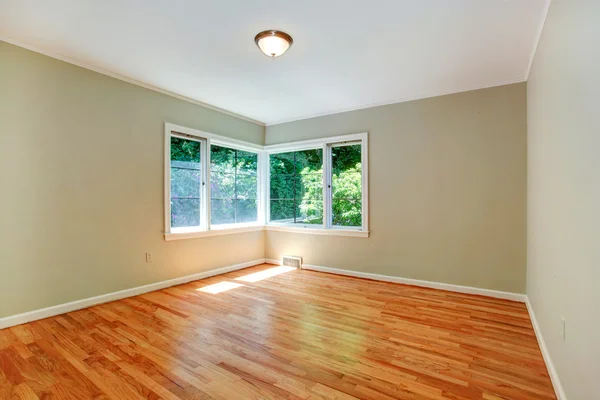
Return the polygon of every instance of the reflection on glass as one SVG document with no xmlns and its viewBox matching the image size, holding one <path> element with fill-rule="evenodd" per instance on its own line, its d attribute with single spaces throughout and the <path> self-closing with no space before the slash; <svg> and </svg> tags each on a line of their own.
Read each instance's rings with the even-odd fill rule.
<svg viewBox="0 0 600 400">
<path fill-rule="evenodd" d="M 170 182 L 171 188 L 171 227 L 188 227 L 200 225 L 201 175 L 200 142 L 176 137 L 171 137 L 171 178 Z"/>
<path fill-rule="evenodd" d="M 238 150 L 215 145 L 211 145 L 211 224 L 217 225 L 221 224 L 250 223 L 258 220 L 258 195 L 257 191 L 258 181 L 257 175 L 258 155 L 255 153 Z"/>
</svg>

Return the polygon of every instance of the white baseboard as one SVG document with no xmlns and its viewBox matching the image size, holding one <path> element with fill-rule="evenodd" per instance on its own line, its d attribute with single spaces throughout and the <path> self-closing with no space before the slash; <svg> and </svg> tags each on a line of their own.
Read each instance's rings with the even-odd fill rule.
<svg viewBox="0 0 600 400">
<path fill-rule="evenodd" d="M 96 305 L 134 296 L 145 293 L 206 278 L 249 267 L 265 263 L 266 259 L 258 259 L 251 261 L 220 268 L 195 274 L 142 286 L 75 301 L 45 308 L 11 316 L 0 318 L 0 329 L 2 329 L 21 324 L 62 314 Z"/>
<path fill-rule="evenodd" d="M 548 348 L 547 348 L 541 331 L 539 326 L 534 312 L 528 297 L 526 300 L 526 304 L 534 330 L 542 355 L 546 365 L 558 400 L 567 400 L 565 392 L 563 388 L 557 372 L 552 361 Z"/>
<path fill-rule="evenodd" d="M 281 261 L 273 259 L 258 259 L 253 261 L 224 267 L 204 272 L 111 293 L 46 308 L 2 318 L 0 318 L 0 329 L 6 328 L 62 314 L 100 304 L 109 302 L 194 281 L 199 280 L 265 263 L 281 265 Z M 369 279 L 380 281 L 391 282 L 463 293 L 480 295 L 522 302 L 526 304 L 534 330 L 556 394 L 559 400 L 567 400 L 567 398 L 545 343 L 534 312 L 527 295 L 486 289 L 389 276 L 304 264 L 301 268 L 315 271 Z"/>
<path fill-rule="evenodd" d="M 420 280 L 368 273 L 306 264 L 303 264 L 301 268 L 315 271 L 375 280 L 437 289 L 461 293 L 480 295 L 484 296 L 515 301 L 525 303 L 527 299 L 527 295 L 517 293 L 500 291 L 464 286 L 436 282 Z M 280 265 L 282 261 L 271 259 L 266 259 L 265 263 Z"/>
</svg>

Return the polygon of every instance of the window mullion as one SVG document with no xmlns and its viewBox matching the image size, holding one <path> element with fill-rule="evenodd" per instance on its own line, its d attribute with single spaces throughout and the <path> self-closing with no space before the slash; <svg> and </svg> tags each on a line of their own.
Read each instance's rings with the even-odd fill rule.
<svg viewBox="0 0 600 400">
<path fill-rule="evenodd" d="M 323 144 L 323 200 L 323 226 L 325 230 L 331 227 L 331 217 L 332 213 L 331 208 L 331 147 L 327 144 Z"/>
<path fill-rule="evenodd" d="M 258 154 L 258 168 L 257 172 L 258 178 L 258 189 L 259 197 L 258 204 L 259 208 L 258 219 L 259 223 L 265 224 L 269 221 L 270 209 L 270 196 L 269 189 L 270 185 L 269 160 L 269 156 L 265 151 Z"/>
<path fill-rule="evenodd" d="M 202 193 L 201 212 L 201 229 L 206 230 L 210 230 L 210 159 L 210 139 L 207 139 L 202 141 L 201 148 L 202 171 L 203 169 L 201 188 Z"/>
<path fill-rule="evenodd" d="M 297 160 L 296 159 L 297 152 L 293 152 L 293 168 L 294 170 L 292 179 L 293 189 L 293 214 L 294 224 L 298 223 L 297 222 L 297 216 L 296 209 L 297 205 L 296 192 L 296 181 L 297 177 L 296 164 Z"/>
<path fill-rule="evenodd" d="M 238 149 L 234 150 L 234 197 L 233 201 L 234 213 L 234 223 L 238 223 L 237 206 L 238 193 L 237 182 L 237 165 Z"/>
</svg>

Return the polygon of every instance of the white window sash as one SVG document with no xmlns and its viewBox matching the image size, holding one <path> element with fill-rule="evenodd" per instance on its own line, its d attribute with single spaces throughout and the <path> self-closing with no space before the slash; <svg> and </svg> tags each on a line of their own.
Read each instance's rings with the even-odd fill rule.
<svg viewBox="0 0 600 400">
<path fill-rule="evenodd" d="M 284 227 L 304 229 L 313 231 L 319 229 L 334 231 L 357 231 L 368 232 L 368 133 L 359 133 L 304 141 L 265 146 L 267 154 L 266 173 L 267 189 L 265 196 L 267 205 L 266 216 L 266 224 L 278 229 Z M 269 159 L 272 154 L 276 154 L 315 149 L 323 149 L 323 222 L 322 226 L 271 221 L 270 214 L 270 176 Z M 361 207 L 362 223 L 360 227 L 340 226 L 332 226 L 332 192 L 331 188 L 332 182 L 332 155 L 331 151 L 332 147 L 351 145 L 361 144 L 361 170 L 362 198 Z"/>
<path fill-rule="evenodd" d="M 264 226 L 265 222 L 263 209 L 264 205 L 264 179 L 261 169 L 265 156 L 262 146 L 193 129 L 168 123 L 165 123 L 165 172 L 164 176 L 165 208 L 165 237 L 180 234 L 184 237 L 192 237 L 194 233 L 211 231 L 210 212 L 210 167 L 211 145 L 215 145 L 233 149 L 251 152 L 257 154 L 257 194 L 258 200 L 257 221 L 253 223 L 215 224 L 213 229 L 221 234 L 228 229 L 235 231 L 241 228 L 257 226 Z M 173 228 L 171 218 L 171 137 L 178 137 L 188 140 L 194 140 L 200 142 L 201 171 L 200 206 L 200 226 Z"/>
<path fill-rule="evenodd" d="M 165 240 L 170 240 L 218 235 L 259 230 L 269 230 L 343 236 L 369 237 L 368 202 L 368 133 L 361 133 L 264 146 L 169 123 L 165 123 L 165 144 L 164 205 Z M 270 222 L 270 173 L 269 156 L 273 154 L 314 149 L 323 149 L 323 225 L 311 225 Z M 252 223 L 221 224 L 210 226 L 210 149 L 212 144 L 258 154 L 257 171 L 257 194 L 258 198 L 257 221 Z M 201 211 L 200 226 L 194 227 L 171 228 L 170 140 L 172 136 L 199 141 L 201 145 L 201 158 L 202 180 L 205 184 L 201 189 Z M 331 166 L 331 147 L 346 145 L 346 141 L 348 145 L 361 143 L 362 179 L 362 227 L 332 226 L 331 184 L 332 175 Z"/>
</svg>

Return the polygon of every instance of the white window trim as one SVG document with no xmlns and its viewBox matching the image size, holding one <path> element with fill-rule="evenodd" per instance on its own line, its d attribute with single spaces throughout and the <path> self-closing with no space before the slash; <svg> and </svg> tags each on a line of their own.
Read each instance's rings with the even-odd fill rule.
<svg viewBox="0 0 600 400">
<path fill-rule="evenodd" d="M 266 160 L 266 191 L 263 196 L 266 203 L 266 226 L 267 230 L 343 236 L 369 237 L 368 199 L 368 132 L 300 141 L 264 146 L 267 155 Z M 269 156 L 273 154 L 314 149 L 323 148 L 323 173 L 324 177 L 323 190 L 323 214 L 324 222 L 322 226 L 316 225 L 289 224 L 270 221 L 270 209 L 268 205 L 270 200 L 270 168 L 268 168 Z M 348 227 L 332 226 L 330 213 L 331 207 L 331 191 L 328 187 L 331 174 L 330 158 L 332 145 L 338 145 L 346 142 L 361 142 L 362 194 L 362 227 Z"/>
<path fill-rule="evenodd" d="M 264 146 L 186 127 L 166 122 L 165 127 L 164 184 L 164 237 L 166 241 L 241 233 L 266 230 L 321 235 L 356 237 L 369 238 L 368 219 L 368 133 L 360 133 Z M 315 225 L 283 224 L 269 221 L 269 199 L 270 195 L 269 180 L 269 154 L 312 149 L 323 148 L 324 152 L 324 176 L 327 177 L 325 168 L 329 167 L 326 163 L 326 155 L 330 145 L 349 141 L 356 142 L 360 141 L 362 145 L 362 211 L 363 225 L 359 228 L 331 226 L 326 219 L 323 226 Z M 257 222 L 249 223 L 210 225 L 210 148 L 211 144 L 257 153 L 258 157 L 257 177 L 258 181 L 258 217 Z M 203 178 L 206 183 L 203 189 L 201 206 L 203 219 L 200 227 L 176 228 L 178 232 L 173 232 L 171 228 L 170 189 L 170 140 L 173 133 L 200 139 L 206 149 L 203 153 L 202 165 L 203 169 Z M 328 192 L 324 183 L 324 208 Z M 324 219 L 329 212 L 327 206 L 324 210 Z"/>
<path fill-rule="evenodd" d="M 164 219 L 165 227 L 164 234 L 167 241 L 179 239 L 221 235 L 262 230 L 265 224 L 264 207 L 264 161 L 265 155 L 264 146 L 251 143 L 169 123 L 165 123 L 164 199 Z M 220 146 L 256 153 L 258 155 L 257 174 L 258 213 L 256 222 L 235 224 L 211 225 L 210 220 L 210 150 L 212 144 Z M 201 150 L 202 178 L 205 184 L 201 189 L 201 224 L 197 227 L 171 228 L 171 193 L 170 180 L 171 176 L 170 155 L 171 136 L 200 140 L 202 144 Z"/>
</svg>

